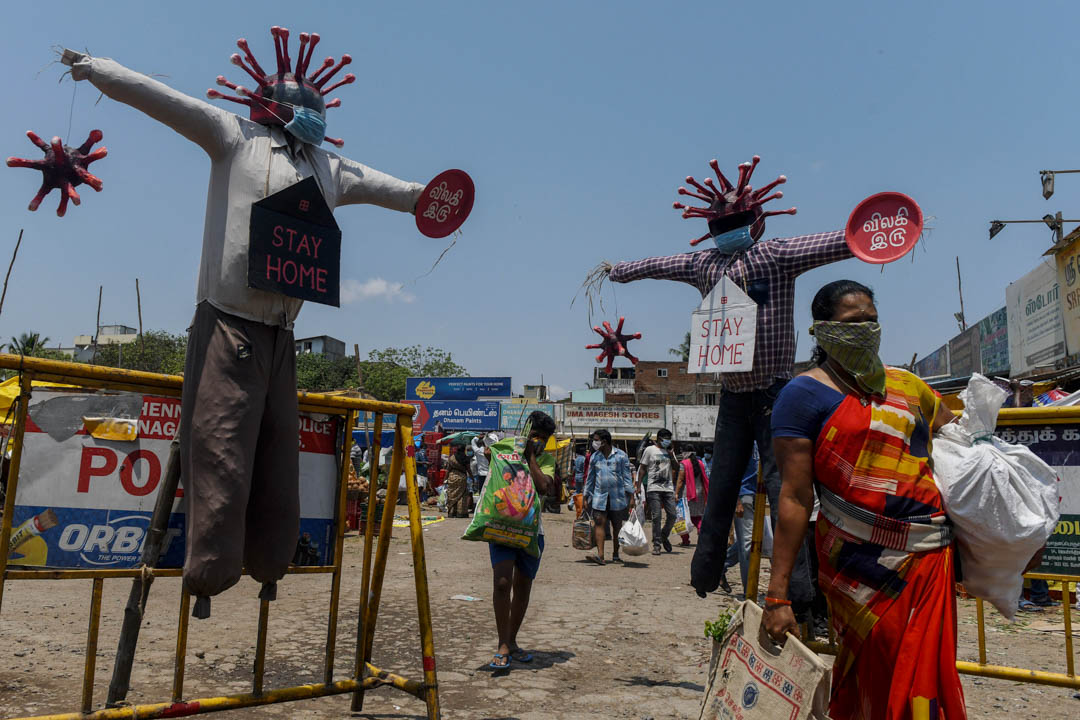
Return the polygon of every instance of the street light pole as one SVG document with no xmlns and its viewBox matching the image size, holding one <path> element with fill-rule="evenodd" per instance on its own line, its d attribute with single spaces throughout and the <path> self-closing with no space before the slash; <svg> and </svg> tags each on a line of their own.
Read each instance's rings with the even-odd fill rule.
<svg viewBox="0 0 1080 720">
<path fill-rule="evenodd" d="M 1045 199 L 1049 199 L 1054 193 L 1054 178 L 1056 174 L 1061 174 L 1080 173 L 1080 170 L 1039 170 L 1042 186 L 1042 193 Z"/>
</svg>

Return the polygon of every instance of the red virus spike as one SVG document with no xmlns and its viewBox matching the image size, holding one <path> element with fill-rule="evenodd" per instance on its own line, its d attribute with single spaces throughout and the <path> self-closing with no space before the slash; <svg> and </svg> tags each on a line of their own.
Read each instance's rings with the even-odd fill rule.
<svg viewBox="0 0 1080 720">
<path fill-rule="evenodd" d="M 290 34 L 287 28 L 280 28 L 278 35 L 281 40 L 282 50 L 282 54 L 284 62 L 285 73 L 292 73 L 292 65 L 289 53 L 288 46 Z"/>
<path fill-rule="evenodd" d="M 780 199 L 784 196 L 782 191 L 778 191 L 764 198 L 756 198 L 756 202 L 764 203 L 776 199 Z"/>
<path fill-rule="evenodd" d="M 709 164 L 714 171 L 720 183 L 721 191 L 726 193 L 734 188 L 719 168 L 718 160 L 712 159 Z"/>
<path fill-rule="evenodd" d="M 629 334 L 623 333 L 623 325 L 626 318 L 620 317 L 617 325 L 614 329 L 609 322 L 604 321 L 601 326 L 593 326 L 593 331 L 600 335 L 601 339 L 600 343 L 587 345 L 585 349 L 600 349 L 601 353 L 595 357 L 598 364 L 607 358 L 604 373 L 610 375 L 612 371 L 614 359 L 619 356 L 625 357 L 637 365 L 638 359 L 628 352 L 627 345 L 630 340 L 642 338 L 640 333 Z"/>
<path fill-rule="evenodd" d="M 344 140 L 339 138 L 332 138 L 324 136 L 324 140 L 330 143 L 339 148 L 343 147 L 344 143 Z"/>
<path fill-rule="evenodd" d="M 304 63 L 306 46 L 309 40 L 309 36 L 307 33 L 301 32 L 299 36 L 300 42 L 297 60 L 294 72 L 297 79 L 298 80 L 303 77 L 305 72 Z"/>
<path fill-rule="evenodd" d="M 318 33 L 312 33 L 308 36 L 310 42 L 306 56 L 304 59 L 303 70 L 298 74 L 306 75 L 310 69 L 310 65 L 313 55 L 316 46 L 320 40 L 320 37 Z"/>
<path fill-rule="evenodd" d="M 707 233 L 697 239 L 691 240 L 690 245 L 695 246 L 708 239 L 711 237 L 711 233 Z"/>
<path fill-rule="evenodd" d="M 248 43 L 244 38 L 237 39 L 237 46 L 243 51 L 248 62 L 255 73 L 264 78 L 266 77 L 266 73 L 257 61 L 250 49 Z"/>
<path fill-rule="evenodd" d="M 42 150 L 47 152 L 49 149 L 49 144 L 47 143 L 36 134 L 32 131 L 27 131 L 27 137 L 37 146 Z"/>
<path fill-rule="evenodd" d="M 684 187 L 679 187 L 677 191 L 679 195 L 684 195 L 696 198 L 705 202 L 710 203 L 714 201 L 715 197 L 702 193 L 698 193 L 688 190 Z"/>
<path fill-rule="evenodd" d="M 771 190 L 779 185 L 786 183 L 787 179 L 785 175 L 780 175 L 776 180 L 768 184 L 755 192 L 756 199 L 765 195 L 771 191 Z"/>
<path fill-rule="evenodd" d="M 340 81 L 321 91 L 321 94 L 324 96 L 336 89 L 342 86 L 355 82 L 356 78 L 355 74 L 349 73 L 344 76 Z"/>
<path fill-rule="evenodd" d="M 247 67 L 238 53 L 235 53 L 230 56 L 231 63 L 241 68 L 246 72 L 258 83 L 260 87 L 266 87 L 269 81 L 262 75 Z"/>
<path fill-rule="evenodd" d="M 745 190 L 752 171 L 752 167 L 751 163 L 742 163 L 738 166 L 739 172 L 739 176 L 736 191 L 738 195 L 742 195 Z"/>
<path fill-rule="evenodd" d="M 714 199 L 716 194 L 714 190 L 707 188 L 700 184 L 691 176 L 687 176 L 685 179 L 686 182 L 692 185 L 700 192 L 708 196 L 711 203 Z"/>
<path fill-rule="evenodd" d="M 85 155 L 89 152 L 92 146 L 103 139 L 103 133 L 99 130 L 95 129 L 90 132 L 86 141 L 78 148 L 78 152 Z M 98 159 L 96 156 L 92 159 Z M 101 149 L 103 152 L 104 148 Z"/>
<path fill-rule="evenodd" d="M 238 97 L 224 94 L 214 89 L 208 89 L 206 93 L 208 98 L 226 100 L 250 107 L 251 105 L 251 100 L 246 98 Z"/>
<path fill-rule="evenodd" d="M 321 74 L 334 65 L 334 58 L 327 56 L 324 60 L 321 66 L 312 74 L 308 78 L 309 82 L 315 83 Z"/>
<path fill-rule="evenodd" d="M 89 153 L 92 146 L 103 138 L 101 131 L 95 129 L 90 132 L 86 141 L 76 149 L 63 144 L 59 137 L 54 137 L 50 143 L 45 142 L 33 132 L 28 132 L 27 137 L 46 154 L 39 161 L 19 158 L 7 158 L 8 167 L 21 167 L 39 170 L 43 177 L 41 186 L 27 208 L 32 211 L 36 211 L 45 197 L 55 188 L 60 192 L 60 202 L 57 211 L 58 216 L 64 216 L 69 200 L 78 206 L 82 201 L 74 187 L 84 183 L 99 192 L 102 188 L 102 181 L 87 170 L 89 164 L 108 155 L 104 147 Z"/>
<path fill-rule="evenodd" d="M 340 98 L 335 98 L 324 105 L 326 109 L 341 107 L 341 102 Z"/>
<path fill-rule="evenodd" d="M 314 83 L 318 89 L 322 89 L 324 85 L 346 65 L 352 62 L 351 56 L 347 54 L 343 54 L 340 60 L 323 76 L 316 82 Z"/>
<path fill-rule="evenodd" d="M 764 218 L 781 215 L 797 215 L 797 208 L 793 207 L 786 210 L 772 211 L 768 211 L 764 212 L 761 216 L 762 220 Z"/>
<path fill-rule="evenodd" d="M 285 66 L 284 55 L 282 49 L 279 35 L 281 30 L 280 26 L 271 26 L 271 33 L 274 40 L 277 65 L 277 71 L 279 75 L 283 75 L 287 70 Z"/>
</svg>

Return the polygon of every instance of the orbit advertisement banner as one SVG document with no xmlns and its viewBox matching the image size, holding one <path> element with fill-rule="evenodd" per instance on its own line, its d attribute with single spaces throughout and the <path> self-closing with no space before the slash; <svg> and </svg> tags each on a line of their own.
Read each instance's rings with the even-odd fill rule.
<svg viewBox="0 0 1080 720">
<path fill-rule="evenodd" d="M 180 416 L 180 399 L 135 393 L 35 392 L 28 410 L 11 536 L 7 550 L 11 566 L 51 568 L 138 568 L 143 545 Z M 339 476 L 336 454 L 339 419 L 330 416 L 300 413 L 299 449 L 301 525 L 295 564 L 322 565 L 332 563 L 334 516 Z M 183 566 L 185 545 L 184 481 L 182 476 L 158 566 L 169 569 Z"/>
</svg>

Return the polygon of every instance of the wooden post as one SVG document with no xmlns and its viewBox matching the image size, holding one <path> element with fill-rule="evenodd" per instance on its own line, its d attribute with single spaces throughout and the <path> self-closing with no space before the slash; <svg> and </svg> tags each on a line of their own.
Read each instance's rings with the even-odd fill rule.
<svg viewBox="0 0 1080 720">
<path fill-rule="evenodd" d="M 134 577 L 125 609 L 112 676 L 107 697 L 107 706 L 114 707 L 127 696 L 136 647 L 151 584 L 154 578 L 152 572 Z M 157 566 L 166 535 L 180 476 L 179 437 L 175 436 L 172 442 L 164 476 L 151 519 L 141 557 L 141 565 L 145 568 L 153 568 Z"/>
<path fill-rule="evenodd" d="M 98 344 L 98 338 L 100 327 L 100 314 L 102 298 L 103 286 L 99 286 L 99 295 L 96 319 L 95 332 L 93 337 L 92 356 L 91 364 L 96 364 L 96 356 Z"/>
<path fill-rule="evenodd" d="M 140 353 L 145 354 L 145 351 L 143 339 L 143 328 L 141 312 L 141 297 L 138 277 L 135 281 L 136 286 L 137 304 L 139 331 Z"/>
<path fill-rule="evenodd" d="M 2 294 L 0 294 L 0 313 L 2 313 L 2 309 L 10 276 L 17 254 L 19 248 L 21 244 L 21 240 L 23 236 L 24 229 L 20 229 L 18 239 L 4 281 Z"/>
<path fill-rule="evenodd" d="M 964 305 L 962 291 L 962 281 L 960 271 L 959 257 L 957 255 L 956 261 L 958 280 L 958 287 L 960 303 L 960 315 L 961 331 L 967 331 L 966 316 L 964 309 Z"/>
</svg>

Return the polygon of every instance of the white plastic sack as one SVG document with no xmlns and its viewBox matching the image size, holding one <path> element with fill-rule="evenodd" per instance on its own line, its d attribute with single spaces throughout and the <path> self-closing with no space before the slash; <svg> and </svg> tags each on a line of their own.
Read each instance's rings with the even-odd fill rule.
<svg viewBox="0 0 1080 720">
<path fill-rule="evenodd" d="M 985 377 L 975 373 L 960 397 L 966 407 L 960 421 L 943 427 L 933 440 L 934 472 L 948 516 L 955 526 L 965 590 L 991 603 L 1007 618 L 1013 619 L 1022 587 L 1022 572 L 1030 560 L 1046 543 L 1059 519 L 1057 473 L 1024 445 L 1008 444 L 993 436 L 998 413 L 1007 394 Z"/>
<path fill-rule="evenodd" d="M 649 550 L 649 543 L 638 515 L 638 510 L 636 507 L 631 513 L 629 519 L 622 524 L 618 539 L 621 551 L 627 555 L 634 556 L 646 554 Z"/>
</svg>

